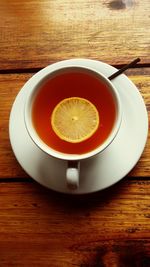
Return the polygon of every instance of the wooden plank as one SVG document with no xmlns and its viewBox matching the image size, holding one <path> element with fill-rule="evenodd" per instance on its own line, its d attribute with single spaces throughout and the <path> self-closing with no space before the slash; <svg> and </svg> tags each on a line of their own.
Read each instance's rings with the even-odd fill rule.
<svg viewBox="0 0 150 267">
<path fill-rule="evenodd" d="M 24 75 L 18 74 L 14 75 L 0 75 L 0 128 L 0 176 L 1 178 L 8 177 L 25 177 L 27 176 L 20 166 L 17 162 L 13 154 L 10 143 L 9 138 L 9 117 L 11 109 L 13 102 L 14 101 L 16 96 L 23 85 L 33 74 L 22 74 Z"/>
<path fill-rule="evenodd" d="M 118 0 L 103 1 L 92 0 L 88 1 L 84 0 L 77 1 L 63 0 L 53 0 L 49 1 L 45 0 L 30 0 L 26 1 L 12 0 L 2 0 L 0 7 L 0 16 L 1 20 L 0 29 L 0 45 L 1 49 L 0 58 L 0 68 L 5 69 L 28 68 L 43 67 L 51 63 L 64 59 L 79 57 L 89 58 L 101 60 L 113 64 L 124 64 L 137 57 L 141 57 L 142 63 L 150 63 L 150 18 L 149 16 L 150 4 L 149 0 L 138 1 Z"/>
<path fill-rule="evenodd" d="M 149 266 L 150 260 L 150 226 L 149 222 L 150 218 L 150 181 L 128 181 L 124 179 L 123 181 L 105 191 L 90 195 L 82 196 L 69 196 L 52 192 L 35 183 L 0 183 L 0 266 L 50 266 L 55 267 L 62 266 L 66 267 L 75 266 L 93 267 L 95 266 L 118 267 Z"/>
<path fill-rule="evenodd" d="M 8 128 L 9 120 L 9 114 L 14 100 L 17 94 L 23 85 L 33 74 L 8 74 L 4 75 L 0 75 L 0 119 L 1 117 L 0 124 L 0 166 L 0 178 L 6 178 L 13 177 L 11 178 L 20 177 L 28 177 L 22 169 L 17 162 L 12 152 L 9 140 Z M 149 76 L 150 70 L 149 68 L 141 69 L 128 70 L 128 75 L 131 79 L 138 87 L 141 93 L 144 98 L 147 108 L 150 119 L 150 81 Z M 150 144 L 149 146 L 150 139 L 150 135 L 149 137 L 144 152 L 140 160 L 136 166 L 130 174 L 130 176 L 135 177 L 142 176 L 140 177 L 150 176 Z"/>
</svg>

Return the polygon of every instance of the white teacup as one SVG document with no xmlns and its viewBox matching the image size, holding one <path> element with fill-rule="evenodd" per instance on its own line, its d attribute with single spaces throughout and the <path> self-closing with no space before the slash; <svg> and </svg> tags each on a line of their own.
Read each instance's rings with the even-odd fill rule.
<svg viewBox="0 0 150 267">
<path fill-rule="evenodd" d="M 42 151 L 46 153 L 50 156 L 63 160 L 68 161 L 68 166 L 66 170 L 66 182 L 70 190 L 76 190 L 80 185 L 80 161 L 90 158 L 100 153 L 109 146 L 116 136 L 120 127 L 121 123 L 122 113 L 121 103 L 119 95 L 116 89 L 112 83 L 102 73 L 98 72 L 93 69 L 86 66 L 87 59 L 80 60 L 80 64 L 74 63 L 74 59 L 66 60 L 53 64 L 50 68 L 46 66 L 46 72 L 41 71 L 41 75 L 37 75 L 37 80 L 35 85 L 34 83 L 26 97 L 24 113 L 25 123 L 29 135 L 34 142 Z M 112 129 L 105 141 L 97 147 L 85 153 L 80 154 L 76 153 L 77 154 L 64 153 L 56 150 L 49 146 L 41 139 L 34 126 L 32 118 L 32 108 L 36 97 L 38 93 L 41 89 L 43 84 L 54 77 L 55 77 L 64 73 L 69 73 L 70 71 L 83 72 L 83 73 L 92 75 L 94 78 L 98 79 L 100 83 L 104 83 L 107 87 L 111 94 L 112 95 L 115 107 L 115 118 Z M 85 99 L 86 97 L 86 89 L 85 91 Z M 70 65 L 68 66 L 68 60 Z M 76 95 L 72 95 L 73 98 Z"/>
</svg>

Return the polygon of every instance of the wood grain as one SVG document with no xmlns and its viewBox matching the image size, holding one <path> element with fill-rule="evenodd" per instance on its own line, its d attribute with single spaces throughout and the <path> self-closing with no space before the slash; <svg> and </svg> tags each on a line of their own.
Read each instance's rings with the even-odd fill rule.
<svg viewBox="0 0 150 267">
<path fill-rule="evenodd" d="M 142 63 L 150 63 L 150 19 L 149 15 L 150 5 L 150 0 L 137 1 L 119 0 L 104 0 L 100 1 L 94 0 L 79 0 L 73 2 L 69 0 L 42 0 L 22 0 L 21 2 L 18 0 L 1 0 L 0 11 L 1 24 L 0 25 L 0 45 L 1 49 L 0 56 L 0 69 L 20 69 L 42 67 L 59 60 L 77 57 L 91 58 L 101 60 L 113 64 L 123 64 L 129 62 L 136 57 L 140 57 Z"/>
<path fill-rule="evenodd" d="M 23 85 L 33 74 L 12 74 L 0 75 L 0 119 L 1 117 L 0 124 L 0 178 L 8 178 L 27 177 L 27 175 L 22 169 L 19 165 L 14 156 L 10 146 L 8 129 L 9 121 L 9 116 L 12 104 L 17 94 Z M 141 68 L 143 69 L 128 70 L 128 75 L 131 79 L 138 87 L 143 97 L 147 107 L 150 120 L 150 78 L 149 80 L 150 68 L 145 68 L 147 69 Z M 146 177 L 150 176 L 150 146 L 149 144 L 150 140 L 150 136 L 149 136 L 144 152 L 140 160 L 136 166 L 130 174 L 130 176 L 135 177 Z"/>
<path fill-rule="evenodd" d="M 111 188 L 95 194 L 84 196 L 70 196 L 58 194 L 44 188 L 35 183 L 0 183 L 0 266 L 48 266 L 57 267 L 62 266 L 66 267 L 77 266 L 91 267 L 98 266 L 110 267 L 111 266 L 118 267 L 149 266 L 150 258 L 150 181 L 134 181 L 130 182 L 124 179 L 123 181 Z"/>
</svg>

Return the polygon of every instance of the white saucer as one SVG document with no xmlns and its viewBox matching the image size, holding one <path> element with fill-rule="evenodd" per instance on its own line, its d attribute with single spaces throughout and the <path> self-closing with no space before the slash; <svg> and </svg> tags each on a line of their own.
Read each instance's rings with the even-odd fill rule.
<svg viewBox="0 0 150 267">
<path fill-rule="evenodd" d="M 34 83 L 39 76 L 43 73 L 47 73 L 48 70 L 52 69 L 54 70 L 58 65 L 61 66 L 61 61 L 45 68 L 33 76 L 23 87 L 16 98 L 11 111 L 9 128 L 11 145 L 15 155 L 22 168 L 35 180 L 41 184 L 51 189 L 59 192 L 75 194 L 80 194 L 91 193 L 108 187 L 114 184 L 123 178 L 132 169 L 139 159 L 143 151 L 147 139 L 148 129 L 148 118 L 145 105 L 140 93 L 134 84 L 123 74 L 119 76 L 112 81 L 118 90 L 122 102 L 123 110 L 123 118 L 121 127 L 117 136 L 110 146 L 105 151 L 91 159 L 85 160 L 81 162 L 81 168 L 80 185 L 78 189 L 74 191 L 68 190 L 65 179 L 65 174 L 67 163 L 62 160 L 58 160 L 48 156 L 37 147 L 30 138 L 25 128 L 23 110 L 24 112 L 24 103 L 27 91 L 30 90 L 30 85 Z M 85 60 L 85 66 L 91 67 L 107 76 L 111 75 L 116 69 L 113 67 L 104 63 L 92 60 Z M 81 59 L 75 59 L 74 63 L 80 66 L 81 62 Z M 67 59 L 66 63 L 69 67 L 69 62 Z"/>
</svg>

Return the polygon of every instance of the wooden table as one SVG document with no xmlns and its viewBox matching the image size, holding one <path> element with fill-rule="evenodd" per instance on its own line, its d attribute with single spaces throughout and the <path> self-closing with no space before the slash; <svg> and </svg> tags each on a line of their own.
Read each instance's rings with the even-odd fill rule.
<svg viewBox="0 0 150 267">
<path fill-rule="evenodd" d="M 1 0 L 0 9 L 0 266 L 35 266 L 68 267 L 72 266 L 89 267 L 150 267 L 150 146 L 150 139 L 148 138 L 147 144 L 140 160 L 133 170 L 119 183 L 105 191 L 85 196 L 69 196 L 56 193 L 37 184 L 24 172 L 15 158 L 10 146 L 8 130 L 9 115 L 13 101 L 24 83 L 36 72 L 47 65 L 60 60 L 79 57 L 101 60 L 118 68 L 139 56 L 141 61 L 136 68 L 128 70 L 126 74 L 138 87 L 145 101 L 149 114 L 150 108 L 150 8 L 150 0 L 137 1 L 131 0 L 111 0 L 103 1 L 91 0 L 87 1 L 83 0 L 72 1 L 68 0 L 21 0 Z"/>
</svg>

